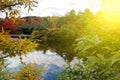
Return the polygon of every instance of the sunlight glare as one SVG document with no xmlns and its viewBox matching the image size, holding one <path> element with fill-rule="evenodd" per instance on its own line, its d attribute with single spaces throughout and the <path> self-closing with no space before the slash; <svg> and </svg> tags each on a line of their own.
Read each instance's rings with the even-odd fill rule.
<svg viewBox="0 0 120 80">
<path fill-rule="evenodd" d="M 106 22 L 107 20 L 107 23 L 112 30 L 116 31 L 120 30 L 120 25 L 119 27 L 120 23 L 120 4 L 119 6 L 120 0 L 101 0 L 101 8 L 103 12 L 103 16 L 105 20 Z"/>
<path fill-rule="evenodd" d="M 120 4 L 119 6 L 120 0 L 101 0 L 102 2 L 102 7 L 104 12 L 104 16 L 106 20 L 110 21 L 112 23 L 119 23 L 120 19 Z"/>
</svg>

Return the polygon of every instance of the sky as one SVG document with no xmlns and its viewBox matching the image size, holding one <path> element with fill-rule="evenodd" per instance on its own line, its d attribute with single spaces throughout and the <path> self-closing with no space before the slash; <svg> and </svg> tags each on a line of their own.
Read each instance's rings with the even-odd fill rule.
<svg viewBox="0 0 120 80">
<path fill-rule="evenodd" d="M 80 10 L 82 11 L 87 8 L 89 8 L 92 12 L 96 12 L 98 11 L 100 7 L 99 0 L 38 0 L 38 3 L 36 8 L 34 8 L 34 11 L 30 11 L 28 14 L 28 11 L 26 9 L 22 8 L 21 9 L 21 15 L 22 17 L 27 16 L 54 16 L 52 15 L 56 16 L 60 16 L 64 15 L 68 12 L 73 9 L 76 11 L 80 11 Z M 0 13 L 1 14 L 0 17 L 5 15 Z"/>
</svg>

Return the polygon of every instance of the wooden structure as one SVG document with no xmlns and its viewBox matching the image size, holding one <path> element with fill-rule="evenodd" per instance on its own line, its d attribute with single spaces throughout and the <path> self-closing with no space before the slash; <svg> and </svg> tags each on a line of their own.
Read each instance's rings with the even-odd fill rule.
<svg viewBox="0 0 120 80">
<path fill-rule="evenodd" d="M 32 36 L 30 35 L 18 34 L 10 34 L 11 38 L 28 38 Z"/>
</svg>

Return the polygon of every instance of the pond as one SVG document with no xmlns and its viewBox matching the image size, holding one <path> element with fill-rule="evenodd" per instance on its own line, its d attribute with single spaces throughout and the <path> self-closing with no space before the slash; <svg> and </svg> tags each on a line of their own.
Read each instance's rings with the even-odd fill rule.
<svg viewBox="0 0 120 80">
<path fill-rule="evenodd" d="M 36 64 L 40 64 L 45 65 L 54 64 L 60 67 L 61 67 L 65 64 L 65 60 L 60 56 L 56 53 L 54 52 L 49 51 L 51 50 L 47 50 L 45 54 L 43 51 L 35 51 L 31 52 L 26 55 L 22 56 L 22 61 L 28 63 L 34 63 L 35 61 Z M 8 62 L 11 63 L 7 66 L 10 67 L 14 67 L 19 66 L 20 62 L 20 61 L 19 57 L 14 57 L 12 58 L 8 58 Z"/>
<path fill-rule="evenodd" d="M 42 78 L 43 76 L 44 80 L 57 80 L 57 74 L 58 74 L 65 69 L 64 68 L 64 67 L 66 63 L 65 59 L 58 54 L 59 53 L 53 52 L 50 50 L 46 50 L 45 52 L 41 50 L 37 51 L 36 50 L 34 51 L 29 53 L 26 55 L 21 56 L 23 57 L 22 61 L 26 63 L 33 63 L 35 62 L 38 66 L 43 65 L 44 67 L 44 72 L 42 74 Z M 17 71 L 22 67 L 22 63 L 21 65 L 19 57 L 14 57 L 12 58 L 6 58 L 8 59 L 7 63 L 9 63 L 8 67 L 7 68 L 8 70 L 13 71 Z M 71 63 L 75 63 L 78 61 L 75 59 L 71 61 Z"/>
<path fill-rule="evenodd" d="M 42 75 L 42 77 L 46 80 L 56 80 L 57 78 L 57 74 L 61 72 L 63 69 L 63 65 L 65 65 L 65 60 L 60 56 L 56 53 L 54 52 L 49 51 L 51 50 L 47 50 L 45 54 L 43 51 L 34 51 L 30 53 L 29 52 L 26 56 L 22 56 L 23 58 L 23 60 L 21 61 L 28 63 L 34 63 L 34 62 L 38 65 L 43 65 L 44 67 L 44 71 Z M 15 57 L 11 58 L 8 58 L 8 64 L 9 62 L 8 69 L 11 71 L 18 71 L 21 67 L 20 61 L 19 57 Z"/>
<path fill-rule="evenodd" d="M 75 57 L 74 59 L 75 55 L 75 51 L 74 53 L 73 48 L 71 45 L 73 44 L 67 43 L 60 43 L 56 42 L 52 41 L 54 42 L 48 42 L 40 43 L 40 47 L 39 45 L 33 52 L 30 52 L 26 55 L 22 55 L 22 62 L 29 63 L 35 63 L 39 66 L 44 66 L 44 72 L 42 74 L 42 78 L 43 76 L 44 80 L 57 80 L 57 74 L 58 74 L 62 71 L 64 70 L 66 64 L 66 60 L 72 61 L 70 62 L 72 63 L 76 63 L 77 61 Z M 22 66 L 22 65 L 18 56 L 17 57 L 7 58 L 8 59 L 7 63 L 9 63 L 8 67 L 7 68 L 8 70 L 13 71 L 18 71 Z"/>
<path fill-rule="evenodd" d="M 34 62 L 38 65 L 43 65 L 45 69 L 44 70 L 43 74 L 41 75 L 43 76 L 45 80 L 56 80 L 57 77 L 55 76 L 62 71 L 63 67 L 64 64 L 65 66 L 65 60 L 60 56 L 56 53 L 54 52 L 49 51 L 51 50 L 47 50 L 45 54 L 43 51 L 34 51 L 30 53 L 29 52 L 26 56 L 22 56 L 23 58 L 23 60 L 21 61 L 28 63 L 34 63 Z M 8 64 L 9 62 L 8 69 L 11 71 L 18 71 L 19 70 L 21 66 L 19 57 L 15 57 L 11 58 L 8 58 Z"/>
</svg>

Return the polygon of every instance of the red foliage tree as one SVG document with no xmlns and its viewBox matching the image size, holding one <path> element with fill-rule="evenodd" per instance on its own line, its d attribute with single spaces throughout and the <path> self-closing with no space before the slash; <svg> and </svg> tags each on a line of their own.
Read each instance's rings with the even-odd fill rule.
<svg viewBox="0 0 120 80">
<path fill-rule="evenodd" d="M 1 32 L 2 28 L 5 30 L 9 30 L 11 34 L 18 34 L 19 33 L 18 30 L 17 25 L 24 22 L 26 20 L 22 19 L 16 19 L 16 21 L 15 21 L 8 19 L 4 19 L 0 18 L 0 30 Z"/>
</svg>

